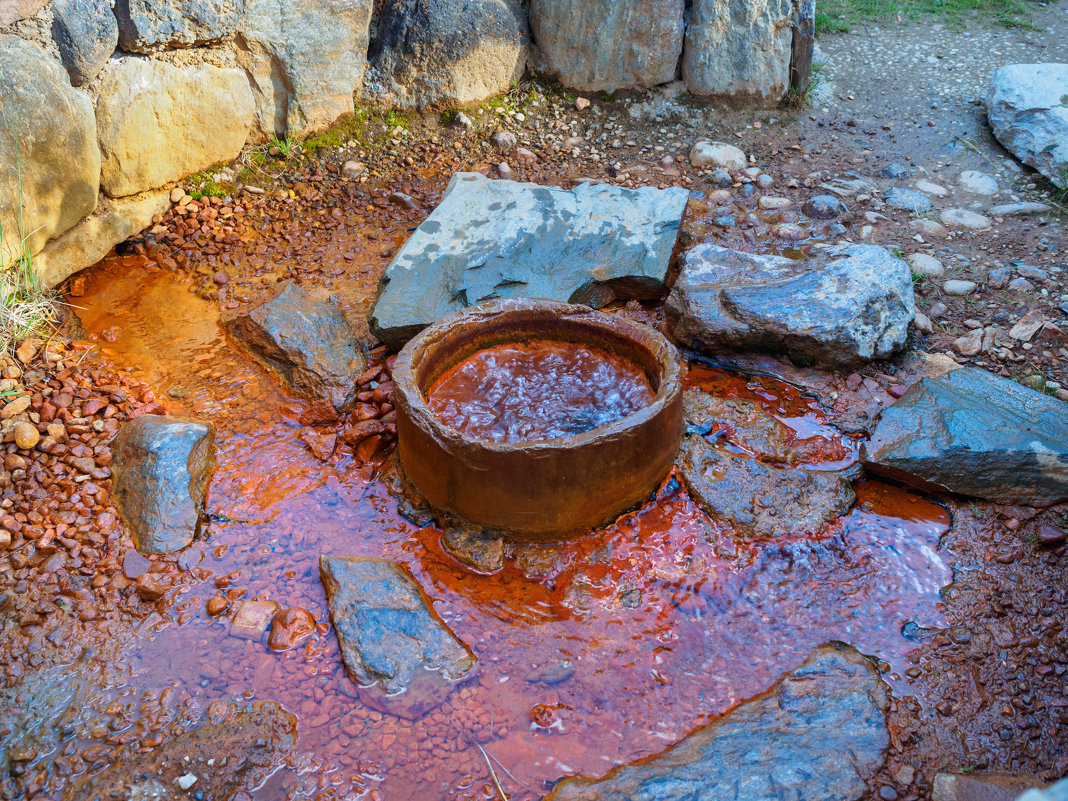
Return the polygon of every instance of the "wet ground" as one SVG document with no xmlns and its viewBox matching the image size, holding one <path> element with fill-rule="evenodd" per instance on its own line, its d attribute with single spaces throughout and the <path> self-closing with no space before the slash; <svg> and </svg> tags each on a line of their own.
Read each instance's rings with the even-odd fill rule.
<svg viewBox="0 0 1068 801">
<path fill-rule="evenodd" d="M 84 329 L 64 329 L 74 345 L 40 377 L 33 407 L 67 420 L 67 440 L 30 455 L 24 468 L 9 459 L 1 503 L 13 543 L 3 558 L 3 715 L 9 764 L 0 792 L 9 798 L 63 798 L 78 778 L 201 724 L 231 717 L 250 700 L 277 700 L 300 719 L 295 757 L 253 794 L 258 801 L 313 798 L 439 799 L 498 798 L 494 775 L 512 799 L 536 799 L 563 774 L 594 773 L 664 749 L 691 730 L 766 688 L 824 641 L 843 640 L 876 658 L 893 692 L 890 756 L 871 789 L 885 798 L 927 798 L 937 771 L 1000 770 L 1052 779 L 1068 771 L 1065 545 L 1046 533 L 1065 529 L 1065 513 L 932 498 L 877 480 L 858 481 L 856 507 L 817 535 L 748 541 L 708 521 L 672 475 L 648 504 L 580 542 L 560 547 L 512 547 L 500 574 L 475 574 L 445 554 L 438 531 L 403 519 L 380 478 L 389 438 L 371 448 L 342 445 L 325 461 L 311 450 L 307 410 L 225 341 L 217 318 L 283 277 L 342 307 L 372 349 L 365 319 L 380 272 L 413 228 L 430 212 L 455 169 L 491 171 L 498 160 L 481 133 L 448 128 L 402 138 L 365 157 L 371 169 L 362 183 L 340 177 L 345 152 L 277 167 L 288 171 L 263 194 L 248 193 L 168 216 L 153 233 L 70 282 L 70 300 Z M 538 147 L 538 161 L 511 160 L 519 178 L 563 185 L 590 173 L 621 184 L 686 185 L 695 191 L 683 235 L 687 243 L 712 237 L 735 247 L 802 257 L 821 243 L 856 237 L 861 220 L 818 224 L 758 206 L 762 193 L 804 198 L 819 191 L 810 173 L 861 169 L 817 108 L 752 128 L 739 115 L 632 121 L 613 103 L 585 116 L 558 110 L 534 115 L 520 141 Z M 381 556 L 402 563 L 427 591 L 439 615 L 479 658 L 479 671 L 436 711 L 411 723 L 363 704 L 342 666 L 318 574 L 319 554 Z M 212 484 L 206 537 L 181 555 L 142 560 L 107 503 L 107 441 L 128 415 L 161 410 L 207 418 L 216 425 L 219 469 Z M 771 361 L 742 359 L 730 368 L 693 361 L 686 384 L 720 396 L 750 399 L 797 431 L 815 469 L 840 469 L 855 461 L 859 409 L 878 410 L 916 373 L 905 358 L 836 377 Z M 318 624 L 315 636 L 291 651 L 229 635 L 229 613 L 208 614 L 211 599 L 265 599 L 310 610 Z M 769 191 L 734 187 L 723 196 L 677 159 L 697 133 L 739 142 L 777 182 Z M 999 234 L 1045 266 L 1063 259 L 1050 236 L 1060 228 L 1023 223 Z M 879 127 L 870 139 L 880 162 L 943 152 L 919 133 L 901 147 Z M 634 146 L 591 145 L 614 115 L 634 130 Z M 166 587 L 162 599 L 146 600 L 133 581 L 148 570 Z M 588 142 L 571 150 L 553 150 L 549 138 L 581 128 Z M 966 236 L 951 247 L 980 261 L 992 241 Z M 1056 351 L 1026 355 L 1048 375 L 1065 375 Z M 879 233 L 887 246 L 909 242 L 906 218 Z M 654 304 L 615 311 L 657 325 L 661 310 Z M 938 331 L 913 343 L 916 350 L 942 350 Z M 1061 286 L 1031 300 L 1051 309 Z M 748 224 L 726 228 L 714 222 L 728 213 Z M 800 224 L 804 236 L 775 234 L 782 225 Z M 100 478 L 73 465 L 88 454 Z M 975 153 L 952 151 L 962 169 Z"/>
</svg>

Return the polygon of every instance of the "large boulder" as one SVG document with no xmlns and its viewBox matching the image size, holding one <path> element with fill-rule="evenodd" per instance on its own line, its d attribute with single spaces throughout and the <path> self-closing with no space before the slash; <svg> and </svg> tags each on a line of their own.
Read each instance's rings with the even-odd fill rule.
<svg viewBox="0 0 1068 801">
<path fill-rule="evenodd" d="M 908 264 L 885 249 L 874 245 L 843 245 L 822 249 L 806 260 L 795 260 L 773 255 L 751 255 L 707 242 L 684 253 L 679 277 L 667 300 L 666 309 L 669 333 L 682 345 L 704 351 L 764 349 L 785 352 L 792 357 L 829 365 L 847 365 L 890 356 L 904 346 L 909 325 L 915 314 L 913 285 Z"/>
<path fill-rule="evenodd" d="M 200 727 L 174 737 L 168 737 L 162 746 L 145 754 L 137 754 L 119 760 L 103 772 L 74 784 L 65 801 L 84 801 L 88 799 L 137 799 L 157 801 L 187 801 L 191 798 L 217 799 L 247 797 L 291 754 L 296 744 L 298 732 L 297 718 L 273 701 L 252 703 L 230 720 Z"/>
<path fill-rule="evenodd" d="M 34 254 L 50 239 L 66 231 L 96 208 L 100 173 L 100 153 L 97 145 L 96 124 L 91 100 L 85 94 L 72 88 L 64 68 L 33 44 L 11 36 L 0 36 L 0 239 L 0 269 L 9 266 L 24 250 Z"/>
<path fill-rule="evenodd" d="M 235 32 L 242 15 L 244 0 L 170 0 L 166 3 L 155 0 L 115 0 L 114 14 L 118 21 L 120 46 L 124 51 L 145 53 L 165 49 L 197 46 L 216 42 Z"/>
<path fill-rule="evenodd" d="M 416 230 L 387 267 L 370 320 L 372 333 L 396 349 L 425 327 L 446 314 L 492 299 L 520 297 L 543 298 L 598 307 L 617 299 L 653 299 L 663 294 L 671 257 L 689 194 L 681 187 L 662 190 L 647 187 L 635 190 L 585 184 L 571 190 L 507 181 L 490 180 L 475 172 L 454 175 L 439 206 Z"/>
<path fill-rule="evenodd" d="M 241 70 L 204 65 L 183 69 L 164 62 L 133 58 L 113 60 L 102 78 L 97 105 L 98 136 L 103 159 L 100 185 L 110 197 L 121 197 L 156 188 L 218 162 L 237 158 L 249 134 L 254 114 L 253 97 L 245 75 Z"/>
<path fill-rule="evenodd" d="M 208 488 L 215 467 L 213 426 L 208 422 L 186 418 L 145 414 L 126 424 L 119 430 L 112 445 L 112 499 L 131 531 L 137 550 L 143 554 L 166 553 L 180 550 L 190 545 L 200 531 Z"/>
<path fill-rule="evenodd" d="M 871 439 L 862 447 L 861 456 L 867 467 L 926 489 L 945 490 L 1001 503 L 1027 503 L 1041 506 L 1068 500 L 1068 404 L 977 368 L 961 368 L 935 378 L 922 378 L 880 416 Z"/>
<path fill-rule="evenodd" d="M 0 29 L 15 23 L 35 15 L 47 4 L 48 0 L 1 0 L 0 5 Z"/>
<path fill-rule="evenodd" d="M 818 532 L 830 522 L 849 511 L 855 500 L 855 495 L 849 480 L 839 473 L 783 467 L 763 463 L 748 455 L 735 453 L 700 436 L 687 436 L 684 441 L 678 458 L 679 473 L 691 496 L 710 517 L 728 526 L 739 535 L 750 537 L 776 537 L 795 534 Z"/>
<path fill-rule="evenodd" d="M 155 215 L 164 213 L 171 205 L 168 190 L 154 190 L 133 196 L 115 199 L 104 197 L 94 212 L 60 236 L 48 242 L 35 258 L 35 264 L 40 280 L 45 286 L 54 287 L 69 276 L 98 262 L 115 246 L 148 227 Z"/>
<path fill-rule="evenodd" d="M 790 87 L 790 68 L 794 27 L 800 11 L 796 0 L 693 0 L 686 36 L 682 73 L 689 92 L 699 96 L 731 96 L 773 103 L 780 101 Z"/>
<path fill-rule="evenodd" d="M 366 362 L 356 334 L 337 307 L 314 299 L 298 285 L 285 281 L 274 286 L 246 308 L 225 316 L 222 321 L 225 329 L 251 357 L 267 369 L 277 374 L 297 395 L 314 400 L 327 400 L 340 413 L 355 404 L 358 389 L 355 379 L 366 369 Z"/>
<path fill-rule="evenodd" d="M 565 85 L 583 91 L 613 90 L 628 88 L 648 88 L 674 80 L 683 47 L 685 0 L 591 0 L 580 2 L 569 0 L 532 0 L 530 7 L 530 24 L 541 62 L 538 67 Z"/>
<path fill-rule="evenodd" d="M 385 0 L 381 4 L 376 35 L 370 50 L 371 69 L 366 76 L 364 91 L 374 100 L 405 108 L 444 107 L 478 102 L 507 91 L 525 72 L 529 43 L 525 11 L 517 0 Z"/>
<path fill-rule="evenodd" d="M 322 555 L 320 559 L 320 571 L 343 660 L 350 677 L 364 689 L 360 696 L 367 702 L 405 718 L 416 719 L 440 704 L 459 682 L 469 677 L 476 668 L 477 659 L 432 611 L 430 602 L 417 583 L 398 564 L 380 559 Z"/>
<path fill-rule="evenodd" d="M 51 33 L 73 86 L 81 86 L 94 78 L 104 67 L 114 52 L 118 41 L 118 26 L 110 5 L 106 0 L 54 0 L 52 7 L 53 19 Z"/>
<path fill-rule="evenodd" d="M 1025 163 L 1035 168 L 1059 187 L 1068 189 L 1068 63 L 1047 63 L 1043 64 L 1018 64 L 1002 67 L 993 74 L 986 98 L 987 114 L 994 134 L 1004 147 Z"/>
<path fill-rule="evenodd" d="M 283 138 L 321 130 L 343 115 L 353 113 L 355 92 L 361 84 L 365 68 L 373 0 L 245 0 L 245 16 L 235 41 L 238 61 L 247 74 L 255 95 L 256 134 L 259 139 Z"/>
<path fill-rule="evenodd" d="M 886 688 L 871 663 L 850 646 L 823 645 L 767 692 L 749 701 L 654 757 L 614 769 L 601 779 L 574 777 L 560 781 L 544 801 L 762 801 L 785 798 L 795 801 L 855 801 L 867 795 L 867 782 L 882 765 L 889 742 L 885 715 L 888 703 Z"/>
</svg>

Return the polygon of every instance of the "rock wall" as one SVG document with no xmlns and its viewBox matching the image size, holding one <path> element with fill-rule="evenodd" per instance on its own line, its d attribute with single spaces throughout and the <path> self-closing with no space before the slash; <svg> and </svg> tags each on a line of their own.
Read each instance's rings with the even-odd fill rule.
<svg viewBox="0 0 1068 801">
<path fill-rule="evenodd" d="M 237 156 L 247 144 L 305 135 L 325 128 L 353 110 L 355 100 L 397 107 L 438 110 L 482 101 L 507 90 L 530 69 L 581 91 L 651 88 L 684 77 L 694 95 L 732 95 L 776 103 L 788 89 L 793 32 L 805 26 L 801 0 L 0 0 L 0 269 L 10 266 L 23 251 L 36 254 L 37 270 L 50 285 L 95 262 L 115 244 L 143 227 L 165 202 L 166 190 L 181 177 Z"/>
</svg>

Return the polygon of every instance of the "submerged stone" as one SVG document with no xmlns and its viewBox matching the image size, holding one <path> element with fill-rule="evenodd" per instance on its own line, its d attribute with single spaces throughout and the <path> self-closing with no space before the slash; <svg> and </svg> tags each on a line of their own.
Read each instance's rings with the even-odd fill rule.
<svg viewBox="0 0 1068 801">
<path fill-rule="evenodd" d="M 545 801 L 760 801 L 787 797 L 796 801 L 856 801 L 867 794 L 867 782 L 882 765 L 889 742 L 885 715 L 888 703 L 886 689 L 870 662 L 850 646 L 838 644 L 819 647 L 802 665 L 784 676 L 774 687 L 651 758 L 617 768 L 601 778 L 572 777 L 560 781 Z"/>
<path fill-rule="evenodd" d="M 685 438 L 678 459 L 679 473 L 691 496 L 709 516 L 729 526 L 741 536 L 771 537 L 821 530 L 827 523 L 848 512 L 856 498 L 848 478 L 838 472 L 779 467 L 763 463 L 747 455 L 733 453 L 699 436 Z"/>
<path fill-rule="evenodd" d="M 440 704 L 460 682 L 474 671 L 478 660 L 432 611 L 430 602 L 417 583 L 396 563 L 380 559 L 321 555 L 320 572 L 346 670 L 363 691 L 360 696 L 366 702 L 398 716 L 414 720 Z"/>
<path fill-rule="evenodd" d="M 913 285 L 908 265 L 885 249 L 874 245 L 840 245 L 823 250 L 801 262 L 774 255 L 752 255 L 710 243 L 696 246 L 683 254 L 681 271 L 665 305 L 670 336 L 685 346 L 704 351 L 767 349 L 823 364 L 848 365 L 892 355 L 904 346 L 909 325 L 915 314 Z"/>
<path fill-rule="evenodd" d="M 365 369 L 366 363 L 356 335 L 337 308 L 328 303 L 317 301 L 296 284 L 284 280 L 244 310 L 223 318 L 223 324 L 229 334 L 262 366 L 278 374 L 296 394 L 314 400 L 328 400 L 339 413 L 345 411 L 355 403 L 358 387 L 355 380 Z"/>
<path fill-rule="evenodd" d="M 663 295 L 670 261 L 689 193 L 684 189 L 625 189 L 604 185 L 583 184 L 571 190 L 489 179 L 477 173 L 454 174 L 442 202 L 411 236 L 386 269 L 370 319 L 371 331 L 388 346 L 398 349 L 418 332 L 444 315 L 496 298 L 542 298 L 600 307 L 616 299 L 652 299 Z"/>
<path fill-rule="evenodd" d="M 208 487 L 215 467 L 213 426 L 208 422 L 185 418 L 145 414 L 124 425 L 112 444 L 113 500 L 132 533 L 136 549 L 143 554 L 174 552 L 190 545 L 200 530 Z"/>
<path fill-rule="evenodd" d="M 862 447 L 861 458 L 872 469 L 926 489 L 944 490 L 1002 503 L 1030 503 L 1043 506 L 1068 499 L 1068 407 L 1061 401 L 979 369 L 961 368 L 936 378 L 922 378 L 880 416 L 871 440 Z"/>
<path fill-rule="evenodd" d="M 66 797 L 67 801 L 95 801 L 99 799 L 185 799 L 194 797 L 209 799 L 231 798 L 253 792 L 293 750 L 297 739 L 297 718 L 272 701 L 252 703 L 231 720 L 198 728 L 165 741 L 163 745 L 147 754 L 139 754 L 118 761 L 101 774 L 76 784 Z M 184 786 L 190 789 L 189 794 L 175 788 Z"/>
</svg>

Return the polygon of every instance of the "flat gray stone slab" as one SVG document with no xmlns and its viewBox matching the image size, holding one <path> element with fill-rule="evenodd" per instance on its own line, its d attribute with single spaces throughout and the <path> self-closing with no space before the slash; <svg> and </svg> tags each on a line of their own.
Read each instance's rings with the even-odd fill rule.
<svg viewBox="0 0 1068 801">
<path fill-rule="evenodd" d="M 1015 64 L 1000 68 L 992 76 L 986 99 L 988 118 L 995 137 L 1020 160 L 1036 169 L 1061 188 L 1068 188 L 1068 63 L 1045 63 L 1041 64 Z"/>
<path fill-rule="evenodd" d="M 861 460 L 875 470 L 926 489 L 945 490 L 1001 503 L 1030 503 L 1043 506 L 1068 499 L 1068 404 L 977 368 L 961 368 L 937 378 L 922 378 L 880 416 L 870 441 L 862 447 Z"/>
<path fill-rule="evenodd" d="M 766 693 L 743 704 L 715 722 L 700 729 L 658 755 L 614 770 L 601 779 L 574 777 L 560 781 L 544 801 L 764 801 L 789 798 L 793 801 L 854 801 L 867 794 L 866 782 L 881 766 L 889 742 L 885 717 L 887 697 L 885 688 L 869 661 L 846 645 L 824 645 L 812 653 L 804 664 L 787 674 Z"/>
<path fill-rule="evenodd" d="M 806 260 L 793 260 L 774 255 L 753 255 L 706 242 L 683 253 L 680 275 L 665 304 L 670 335 L 683 346 L 716 354 L 724 350 L 773 350 L 821 364 L 848 365 L 889 356 L 903 348 L 916 307 L 909 265 L 885 249 L 874 245 L 842 245 L 819 250 Z"/>
<path fill-rule="evenodd" d="M 493 299 L 521 297 L 541 298 L 600 307 L 616 299 L 653 299 L 665 293 L 665 281 L 689 193 L 684 189 L 625 189 L 604 185 L 583 184 L 571 190 L 487 178 L 477 173 L 459 173 L 454 176 L 441 203 L 411 236 L 386 269 L 370 319 L 370 330 L 384 343 L 396 349 L 443 315 Z"/>
<path fill-rule="evenodd" d="M 362 687 L 361 698 L 368 704 L 408 719 L 416 719 L 440 704 L 461 680 L 466 678 L 476 669 L 477 659 L 432 611 L 430 602 L 416 582 L 396 563 L 380 559 L 321 555 L 320 572 L 345 667 L 351 678 Z"/>
</svg>

